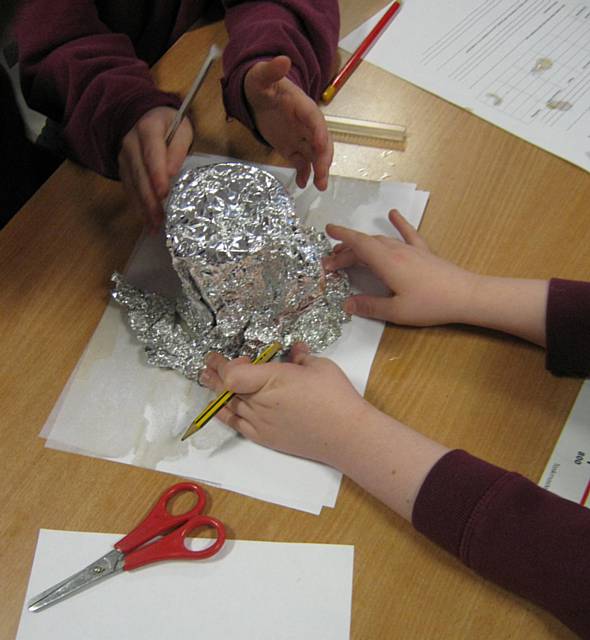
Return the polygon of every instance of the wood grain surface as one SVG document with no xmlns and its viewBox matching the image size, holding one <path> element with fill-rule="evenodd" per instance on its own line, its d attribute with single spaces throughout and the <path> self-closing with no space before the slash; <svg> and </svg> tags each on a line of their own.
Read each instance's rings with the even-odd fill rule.
<svg viewBox="0 0 590 640">
<path fill-rule="evenodd" d="M 107 300 L 111 272 L 124 266 L 141 229 L 141 217 L 128 206 L 121 185 L 66 161 L 0 234 L 1 379 L 0 383 L 2 468 L 0 534 L 0 638 L 15 637 L 39 528 L 108 532 L 128 532 L 173 477 L 158 472 L 46 449 L 39 433 L 101 317 Z M 432 195 L 420 230 L 437 253 L 478 272 L 510 276 L 590 279 L 590 178 L 585 172 L 365 62 L 325 112 L 404 124 L 409 128 L 406 150 L 391 152 L 337 143 L 333 173 L 350 177 L 414 182 Z M 571 638 L 572 634 L 546 612 L 482 580 L 348 480 L 344 479 L 336 507 L 313 516 L 209 487 L 210 512 L 228 524 L 229 536 L 242 539 L 354 544 L 355 552 L 352 633 L 353 640 L 467 638 L 490 639 Z M 372 371 L 366 397 L 379 408 L 451 447 L 457 447 L 538 480 L 580 387 L 580 381 L 553 377 L 544 370 L 544 353 L 535 346 L 491 332 L 457 326 L 423 329 L 387 326 Z M 194 103 L 193 114 L 198 131 L 193 150 L 279 164 L 282 160 L 258 143 L 239 122 L 226 122 L 220 95 L 221 66 L 218 61 Z M 227 37 L 220 22 L 188 32 L 153 69 L 161 88 L 185 94 L 212 41 L 222 45 Z M 342 1 L 342 30 L 346 33 L 386 3 Z"/>
</svg>

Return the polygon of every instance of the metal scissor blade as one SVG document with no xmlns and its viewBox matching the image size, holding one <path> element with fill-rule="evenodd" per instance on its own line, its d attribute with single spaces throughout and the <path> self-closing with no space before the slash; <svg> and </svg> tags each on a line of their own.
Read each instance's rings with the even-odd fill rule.
<svg viewBox="0 0 590 640">
<path fill-rule="evenodd" d="M 54 604 L 92 585 L 105 578 L 115 574 L 123 569 L 123 561 L 124 555 L 115 549 L 103 556 L 87 567 L 39 594 L 30 600 L 27 607 L 31 611 L 38 611 Z"/>
</svg>

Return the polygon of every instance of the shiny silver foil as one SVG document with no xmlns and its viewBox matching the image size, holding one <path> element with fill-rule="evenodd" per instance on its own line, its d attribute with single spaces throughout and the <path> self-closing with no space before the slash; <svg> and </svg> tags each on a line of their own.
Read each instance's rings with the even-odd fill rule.
<svg viewBox="0 0 590 640">
<path fill-rule="evenodd" d="M 265 346 L 278 340 L 286 349 L 299 340 L 307 343 L 313 351 L 321 351 L 341 335 L 341 324 L 350 318 L 341 308 L 350 291 L 347 276 L 341 272 L 325 274 L 320 260 L 330 252 L 330 244 L 324 234 L 302 223 L 296 216 L 292 198 L 278 180 L 262 169 L 240 163 L 220 163 L 184 171 L 178 178 L 167 204 L 166 242 L 182 286 L 182 293 L 174 300 L 134 288 L 119 274 L 113 274 L 113 298 L 127 309 L 130 327 L 145 348 L 149 364 L 175 369 L 192 379 L 197 379 L 209 351 L 218 351 L 231 358 L 241 355 L 253 357 Z"/>
</svg>

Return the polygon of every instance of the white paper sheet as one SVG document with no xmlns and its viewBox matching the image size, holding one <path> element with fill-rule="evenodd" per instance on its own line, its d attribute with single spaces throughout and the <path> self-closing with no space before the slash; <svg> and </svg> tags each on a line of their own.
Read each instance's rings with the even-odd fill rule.
<svg viewBox="0 0 590 640">
<path fill-rule="evenodd" d="M 367 56 L 367 60 L 421 87 L 469 110 L 502 128 L 589 171 L 590 169 L 590 5 L 570 0 L 512 0 L 455 0 L 451 3 L 432 0 L 408 0 Z M 383 13 L 385 9 L 341 41 L 341 48 L 354 51 Z"/>
<path fill-rule="evenodd" d="M 558 441 L 551 455 L 541 478 L 539 485 L 560 496 L 590 508 L 590 380 L 586 380 L 583 384 Z"/>
<path fill-rule="evenodd" d="M 345 545 L 297 544 L 228 540 L 220 553 L 209 560 L 164 562 L 116 575 L 49 608 L 32 614 L 25 606 L 29 599 L 102 556 L 121 535 L 41 530 L 16 640 L 159 640 L 170 637 L 215 640 L 299 640 L 303 639 L 348 640 L 350 631 L 354 547 Z"/>
<path fill-rule="evenodd" d="M 141 346 L 128 330 L 124 310 L 110 302 L 100 323 L 42 433 L 49 447 L 151 468 L 200 481 L 267 501 L 317 514 L 323 506 L 335 506 L 342 474 L 324 465 L 272 451 L 243 439 L 215 419 L 204 429 L 182 443 L 178 438 L 198 412 L 212 397 L 211 393 L 175 372 L 148 366 Z M 392 233 L 393 229 L 386 218 L 386 212 L 395 205 L 417 228 L 427 202 L 428 193 L 416 191 L 414 184 L 382 183 L 331 177 L 329 191 L 321 194 L 312 188 L 295 194 L 298 211 L 309 222 L 322 229 L 329 220 L 371 233 Z M 342 367 L 360 393 L 364 393 L 372 362 L 383 331 L 383 323 L 354 317 L 351 322 L 344 325 L 342 338 L 323 353 Z M 127 270 L 130 280 L 139 287 L 172 296 L 178 284 L 163 239 L 144 236 L 136 249 Z M 202 165 L 223 159 L 210 156 L 192 156 L 188 162 L 193 165 Z M 277 177 L 288 185 L 292 185 L 293 171 L 279 169 Z M 352 276 L 353 282 L 364 282 L 361 272 Z"/>
</svg>

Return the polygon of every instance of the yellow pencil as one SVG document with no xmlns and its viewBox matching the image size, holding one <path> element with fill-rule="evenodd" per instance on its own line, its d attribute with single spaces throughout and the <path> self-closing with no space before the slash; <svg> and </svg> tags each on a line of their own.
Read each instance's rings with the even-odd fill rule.
<svg viewBox="0 0 590 640">
<path fill-rule="evenodd" d="M 181 441 L 183 441 L 207 424 L 233 397 L 235 393 L 231 391 L 225 391 L 207 405 L 207 407 L 194 419 L 181 438 Z M 261 351 L 259 355 L 253 360 L 253 364 L 257 364 L 269 362 L 282 348 L 281 343 L 275 342 Z"/>
</svg>

